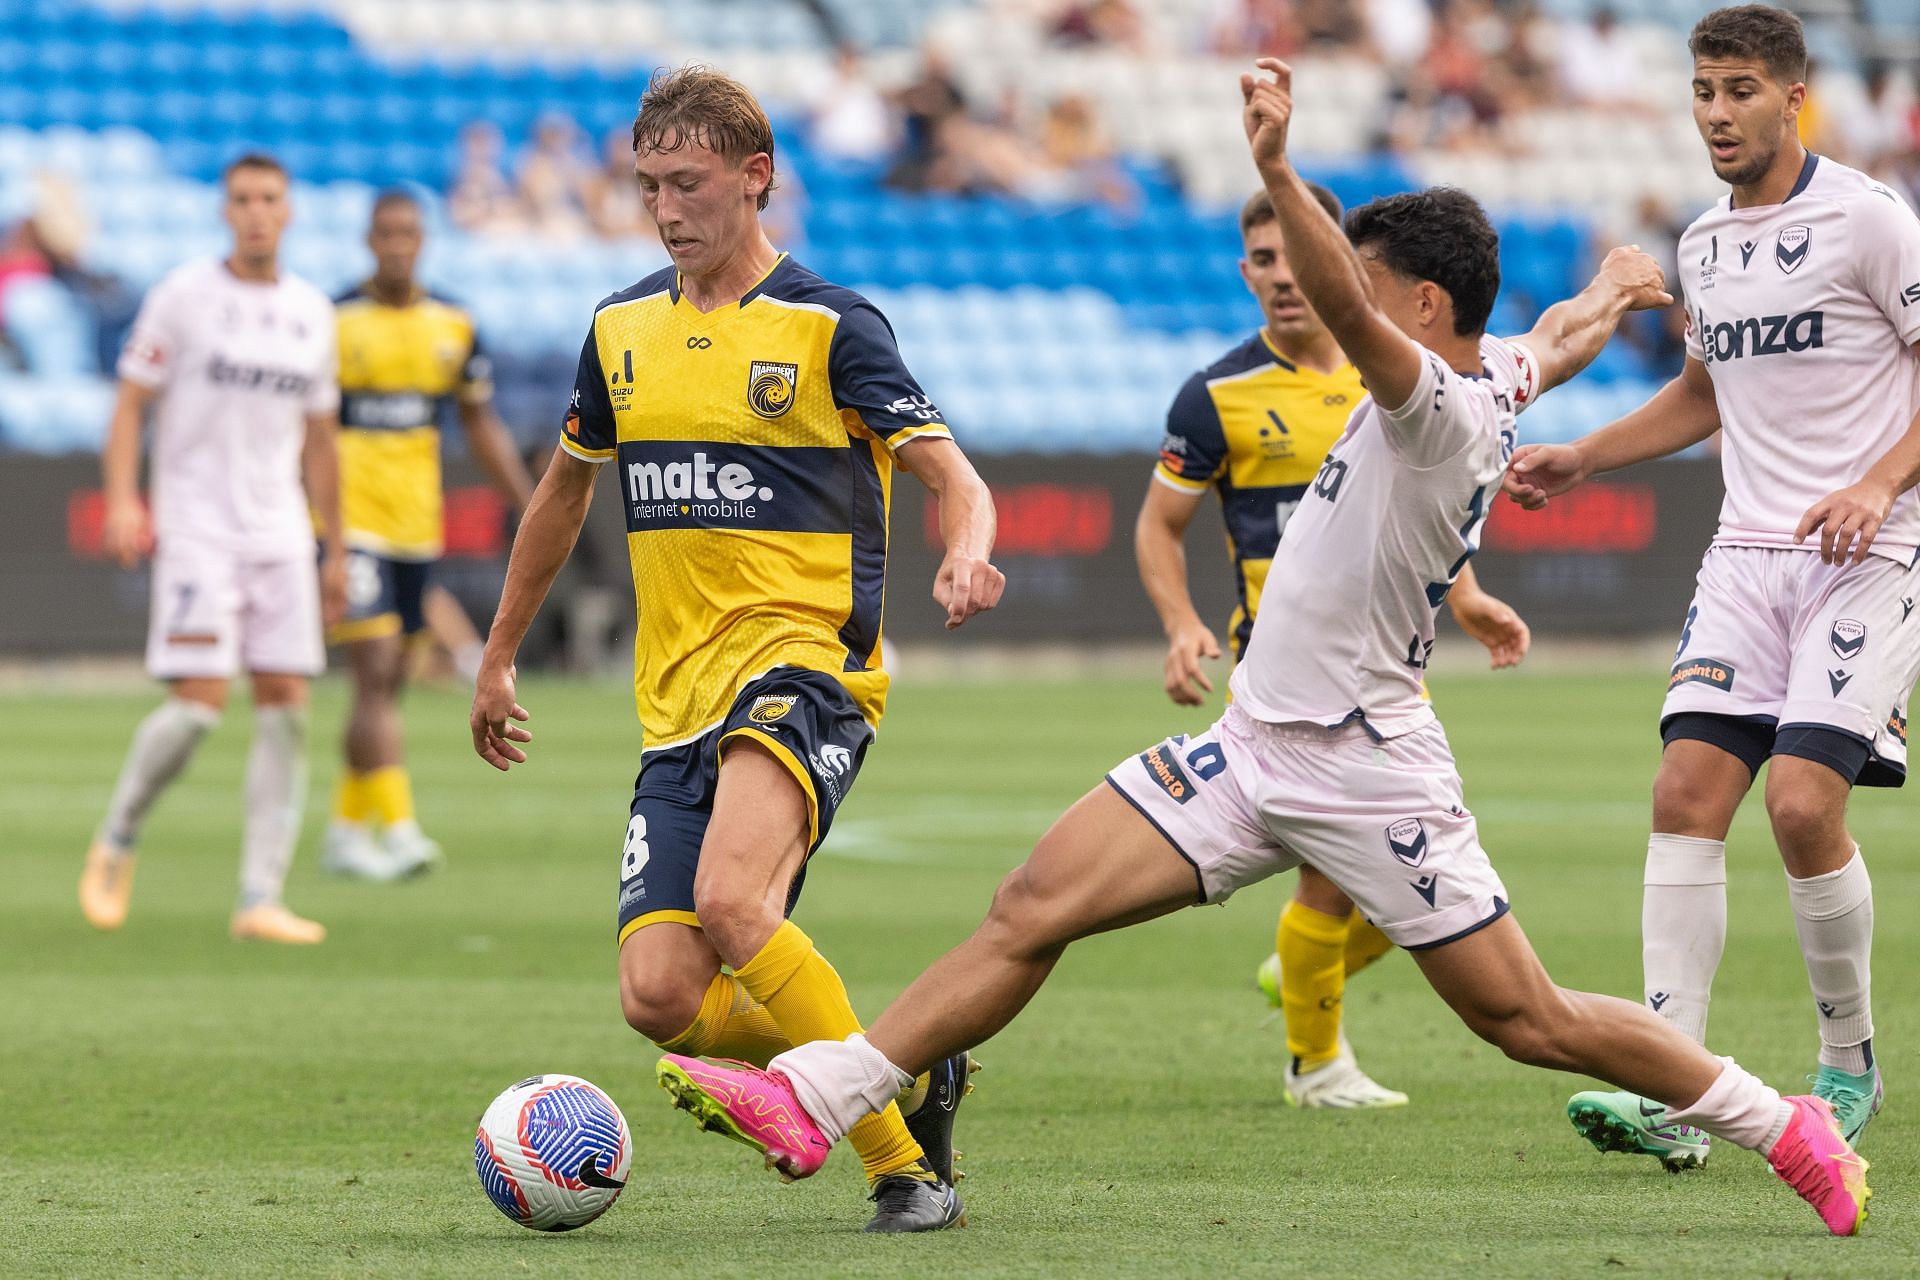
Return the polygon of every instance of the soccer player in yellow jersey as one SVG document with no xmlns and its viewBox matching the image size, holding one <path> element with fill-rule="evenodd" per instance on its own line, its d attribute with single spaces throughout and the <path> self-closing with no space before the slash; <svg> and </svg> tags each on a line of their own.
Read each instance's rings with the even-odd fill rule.
<svg viewBox="0 0 1920 1280">
<path fill-rule="evenodd" d="M 450 405 L 456 408 L 470 453 L 517 512 L 525 509 L 531 485 L 511 438 L 492 408 L 489 363 L 467 312 L 418 285 L 414 274 L 424 237 L 420 206 L 410 194 L 391 190 L 376 199 L 367 238 L 376 265 L 372 277 L 336 300 L 342 403 L 340 444 L 344 521 L 349 552 L 349 613 L 329 637 L 347 650 L 355 693 L 344 739 L 345 762 L 322 858 L 326 870 L 376 880 L 396 879 L 430 868 L 441 851 L 418 827 L 406 768 L 399 700 L 407 665 L 407 643 L 427 625 L 422 605 L 432 566 L 443 552 L 440 424 Z"/>
<path fill-rule="evenodd" d="M 1272 204 L 1264 191 L 1250 198 L 1239 215 L 1244 249 L 1240 272 L 1266 315 L 1264 328 L 1185 383 L 1172 404 L 1158 466 L 1135 528 L 1139 571 L 1167 632 L 1164 686 L 1175 703 L 1198 706 L 1213 687 L 1200 661 L 1221 656 L 1220 645 L 1191 602 L 1182 539 L 1207 490 L 1218 490 L 1239 592 L 1229 637 L 1236 662 L 1251 632 L 1268 568 L 1288 521 L 1364 393 L 1360 376 L 1297 288 Z M 1391 949 L 1385 935 L 1355 912 L 1351 901 L 1323 873 L 1302 865 L 1294 898 L 1280 915 L 1276 952 L 1260 970 L 1260 983 L 1285 1017 L 1290 1057 L 1284 1080 L 1286 1100 L 1301 1107 L 1372 1108 L 1405 1105 L 1406 1094 L 1381 1087 L 1358 1068 L 1340 1025 L 1345 978 Z M 1456 623 L 1489 648 L 1495 668 L 1517 664 L 1528 648 L 1529 630 L 1514 610 L 1480 589 L 1470 565 L 1464 565 L 1448 598 Z M 1329 190 L 1308 183 L 1317 202 L 1338 222 L 1341 206 Z"/>
<path fill-rule="evenodd" d="M 765 114 L 742 85 L 701 67 L 659 75 L 643 97 L 633 133 L 640 190 L 674 264 L 600 303 L 585 345 L 563 436 L 520 529 L 480 672 L 470 724 L 477 753 L 502 770 L 525 760 L 526 711 L 515 703 L 514 652 L 579 532 L 599 468 L 612 463 L 626 523 L 638 612 L 635 689 L 645 740 L 621 858 L 617 917 L 621 1000 L 628 1024 L 666 1049 L 763 1063 L 790 1045 L 856 1033 L 859 1025 L 838 974 L 790 919 L 808 864 L 858 771 L 882 711 L 889 678 L 879 664 L 890 484 L 897 463 L 937 496 L 946 552 L 932 591 L 952 629 L 998 601 L 1005 579 L 988 561 L 995 525 L 990 495 L 900 358 L 890 328 L 872 304 L 775 251 L 759 222 L 774 183 L 773 136 Z M 952 1185 L 951 1121 L 970 1063 L 960 1053 L 936 1066 L 908 1102 L 875 1115 L 852 1132 L 877 1205 L 869 1231 L 923 1231 L 965 1221 Z"/>
</svg>

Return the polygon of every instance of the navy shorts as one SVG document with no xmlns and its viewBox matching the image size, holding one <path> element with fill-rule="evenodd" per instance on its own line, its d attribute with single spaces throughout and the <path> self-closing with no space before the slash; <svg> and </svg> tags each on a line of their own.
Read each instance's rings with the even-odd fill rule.
<svg viewBox="0 0 1920 1280">
<path fill-rule="evenodd" d="M 696 925 L 694 885 L 702 844 L 712 814 L 721 748 L 727 739 L 748 734 L 768 749 L 795 775 L 807 797 L 810 814 L 809 856 L 827 836 L 834 814 L 852 786 L 874 732 L 841 681 L 824 672 L 783 666 L 745 686 L 722 724 L 693 742 L 644 753 L 633 796 L 620 866 L 617 924 L 620 943 L 644 925 L 665 920 Z M 804 864 L 789 888 L 785 911 L 791 915 L 805 878 Z"/>
<path fill-rule="evenodd" d="M 397 634 L 411 636 L 425 629 L 423 601 L 433 562 L 392 559 L 354 548 L 347 555 L 348 607 L 345 619 L 331 630 L 330 639 L 337 644 Z"/>
</svg>

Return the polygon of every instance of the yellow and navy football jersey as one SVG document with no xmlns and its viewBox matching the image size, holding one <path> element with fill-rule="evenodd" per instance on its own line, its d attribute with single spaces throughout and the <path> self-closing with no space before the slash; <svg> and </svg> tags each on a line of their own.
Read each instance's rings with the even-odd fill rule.
<svg viewBox="0 0 1920 1280">
<path fill-rule="evenodd" d="M 435 560 L 444 549 L 439 425 L 451 401 L 481 402 L 491 396 L 490 368 L 468 313 L 453 303 L 418 289 L 407 306 L 393 307 L 375 299 L 364 284 L 336 300 L 341 397 L 340 467 L 343 520 L 348 545 L 386 558 L 414 561 Z"/>
<path fill-rule="evenodd" d="M 1170 409 L 1155 479 L 1186 493 L 1218 488 L 1230 552 L 1235 565 L 1238 604 L 1230 624 L 1230 640 L 1237 658 L 1249 639 L 1268 569 L 1286 525 L 1365 392 L 1358 372 L 1350 363 L 1326 374 L 1296 365 L 1281 356 L 1262 330 L 1183 384 Z"/>
<path fill-rule="evenodd" d="M 683 297 L 671 267 L 600 303 L 585 345 L 560 444 L 578 459 L 616 464 L 638 613 L 634 689 L 648 750 L 690 741 L 720 725 L 743 685 L 779 665 L 829 672 L 845 685 L 871 724 L 882 714 L 888 681 L 879 658 L 894 451 L 913 439 L 951 436 L 939 413 L 904 366 L 888 323 L 871 303 L 781 255 L 769 274 L 737 303 L 703 314 Z"/>
</svg>

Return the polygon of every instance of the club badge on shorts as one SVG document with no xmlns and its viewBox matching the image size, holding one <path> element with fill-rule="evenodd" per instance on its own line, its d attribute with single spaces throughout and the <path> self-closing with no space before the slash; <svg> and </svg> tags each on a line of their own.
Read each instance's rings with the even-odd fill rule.
<svg viewBox="0 0 1920 1280">
<path fill-rule="evenodd" d="M 1867 637 L 1867 626 L 1861 622 L 1853 619 L 1845 618 L 1834 621 L 1830 633 L 1830 647 L 1843 660 L 1850 660 L 1857 657 L 1863 652 Z"/>
<path fill-rule="evenodd" d="M 1423 821 L 1417 817 L 1397 821 L 1387 827 L 1385 833 L 1389 848 L 1395 857 L 1408 866 L 1417 867 L 1421 865 L 1428 851 L 1428 840 Z"/>
<path fill-rule="evenodd" d="M 764 695 L 756 697 L 749 711 L 749 718 L 752 722 L 760 724 L 770 724 L 784 718 L 797 703 L 797 695 L 784 694 L 782 695 Z"/>
</svg>

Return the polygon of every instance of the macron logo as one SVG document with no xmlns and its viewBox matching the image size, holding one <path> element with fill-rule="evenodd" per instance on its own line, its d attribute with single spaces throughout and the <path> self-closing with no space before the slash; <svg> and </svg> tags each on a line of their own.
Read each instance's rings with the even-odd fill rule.
<svg viewBox="0 0 1920 1280">
<path fill-rule="evenodd" d="M 739 463 L 715 464 L 705 452 L 695 452 L 690 461 L 670 463 L 634 461 L 627 465 L 628 498 L 631 503 L 671 501 L 740 502 L 755 498 L 765 502 L 773 499 L 772 489 L 757 485 L 750 467 Z"/>
</svg>

